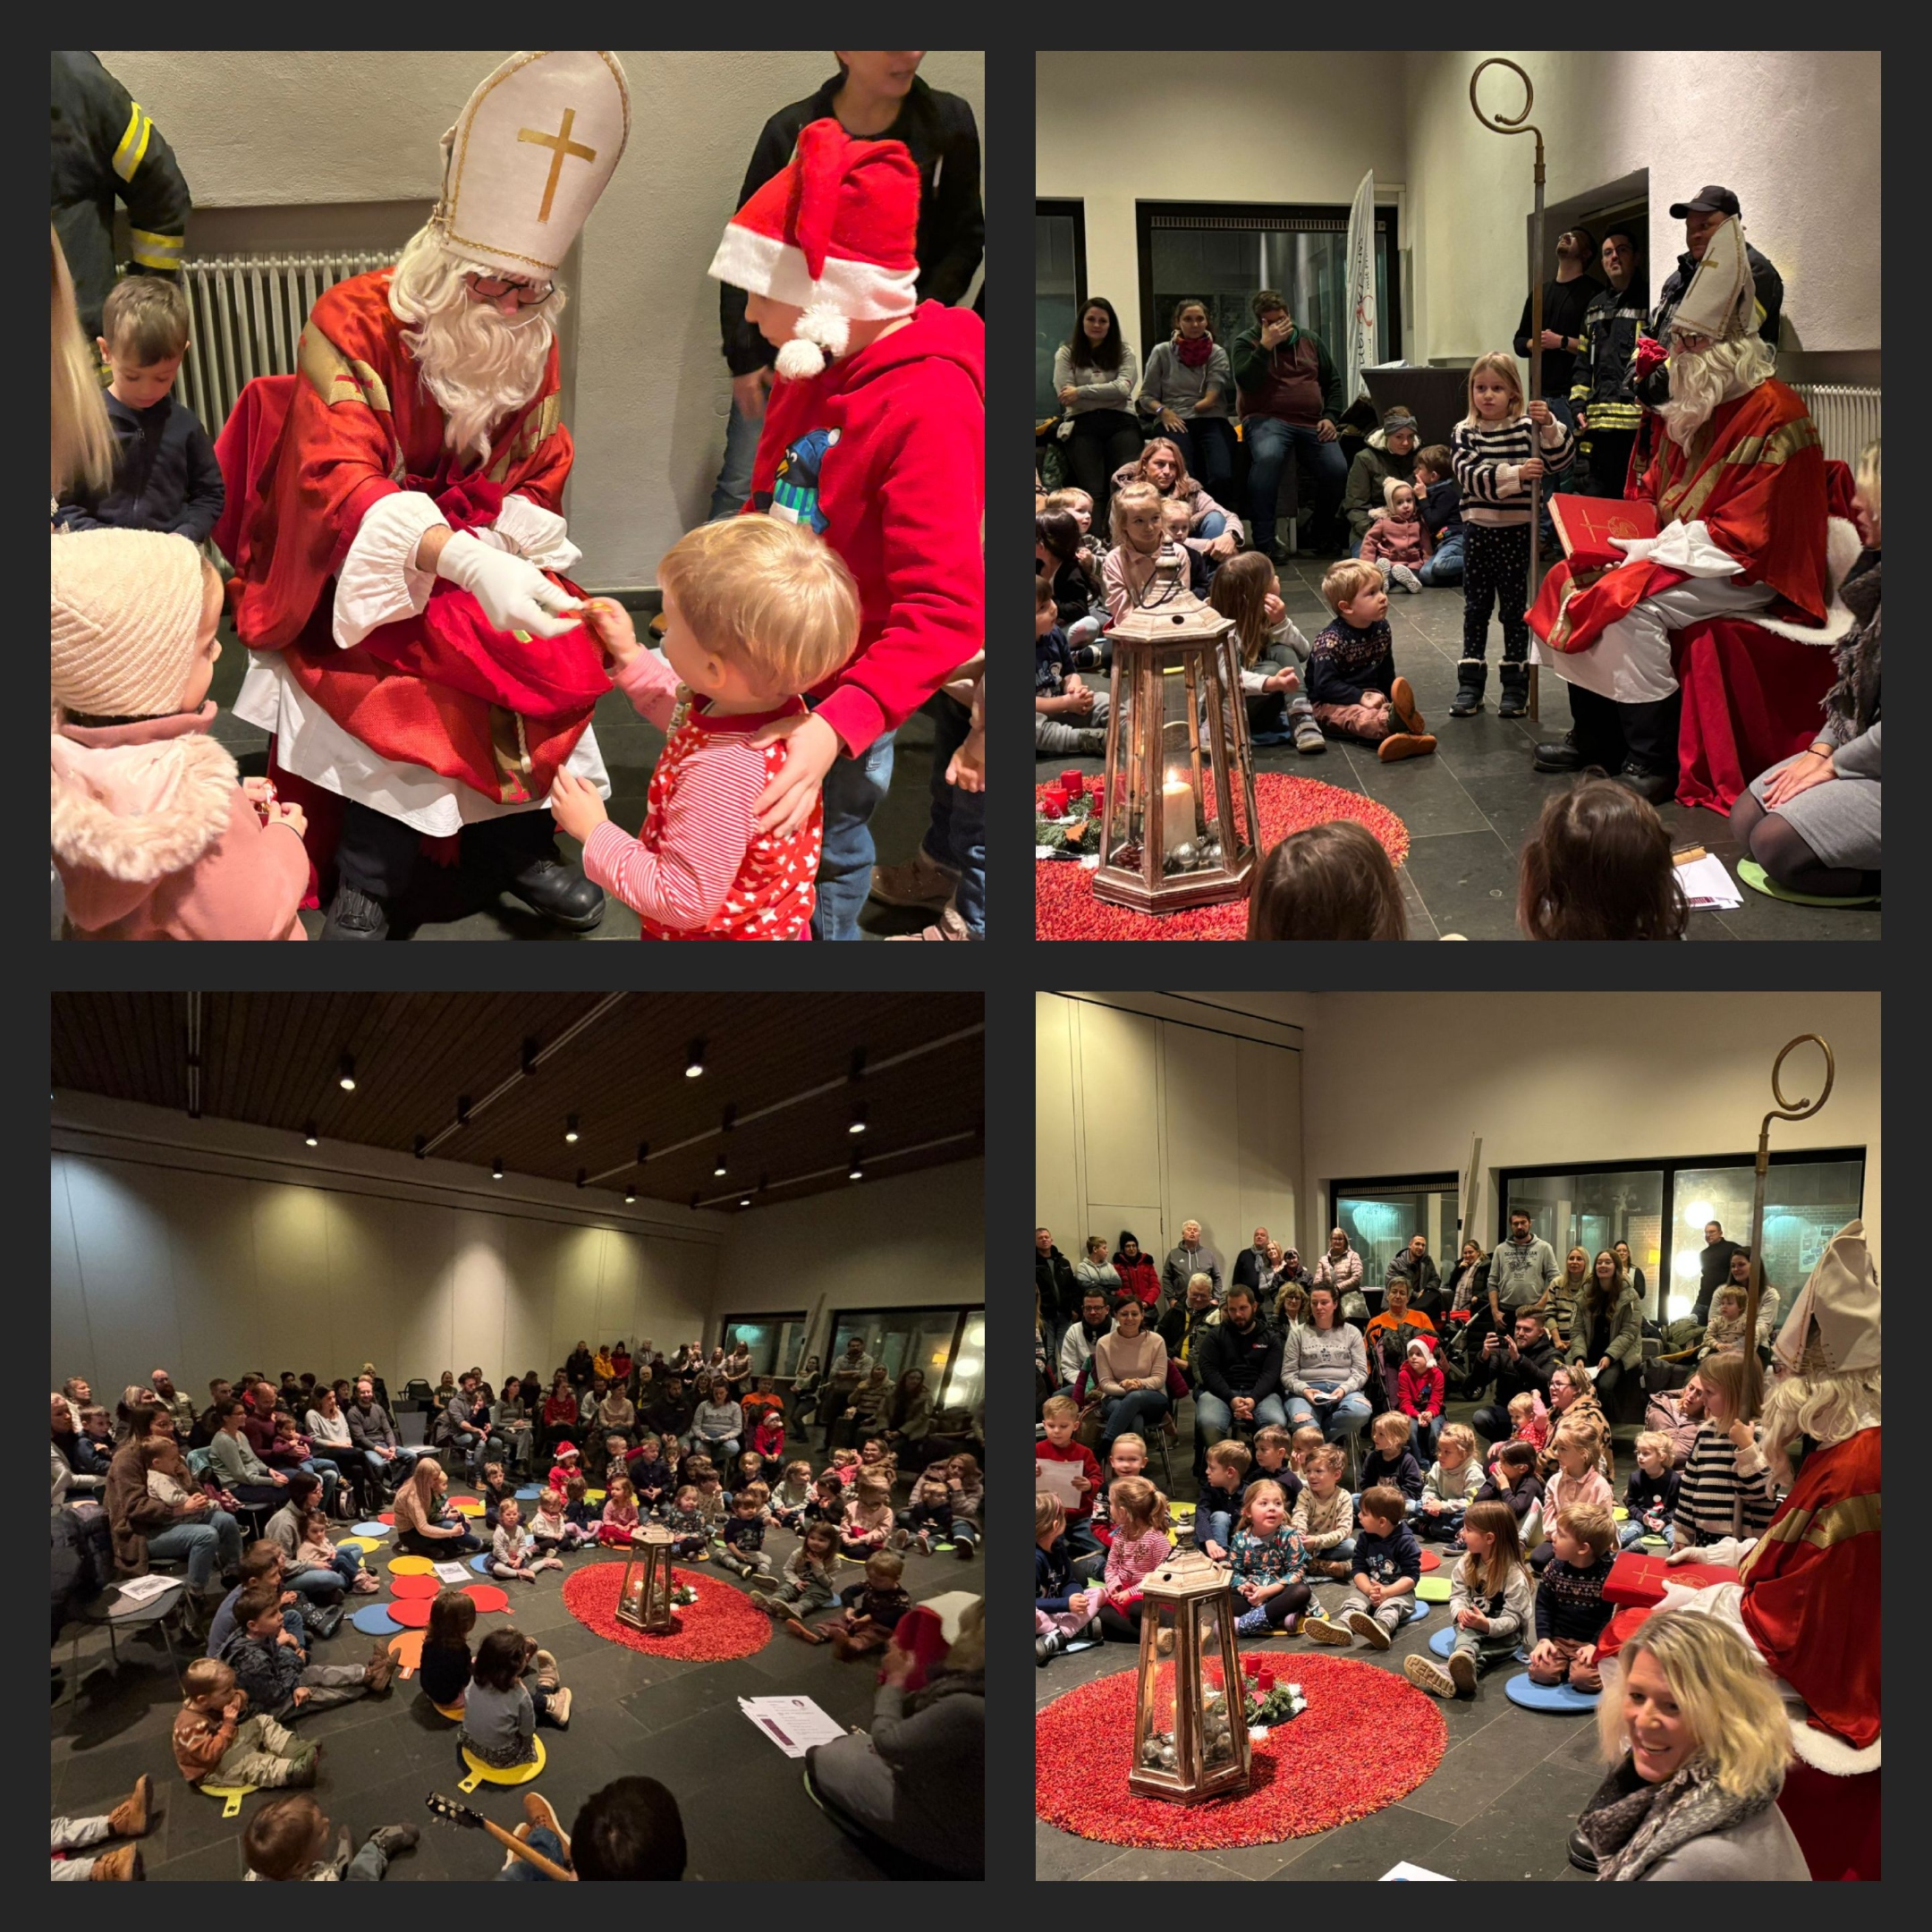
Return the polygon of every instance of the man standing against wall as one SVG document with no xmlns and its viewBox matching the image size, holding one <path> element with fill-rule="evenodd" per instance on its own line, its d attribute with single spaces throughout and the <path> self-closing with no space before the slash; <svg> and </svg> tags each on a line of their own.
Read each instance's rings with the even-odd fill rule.
<svg viewBox="0 0 1932 1932">
<path fill-rule="evenodd" d="M 1604 286 L 1586 272 L 1597 250 L 1592 232 L 1580 226 L 1564 231 L 1558 238 L 1556 277 L 1544 286 L 1543 298 L 1541 383 L 1543 398 L 1567 428 L 1576 426 L 1571 394 L 1579 352 L 1583 348 L 1584 321 L 1592 302 Z M 1531 300 L 1527 297 L 1513 346 L 1517 355 L 1527 362 L 1530 354 Z M 1550 476 L 1540 497 L 1545 534 L 1551 530 L 1547 507 L 1550 496 L 1567 487 L 1566 472 Z"/>
<path fill-rule="evenodd" d="M 1550 1285 L 1560 1274 L 1552 1245 L 1531 1233 L 1531 1216 L 1520 1207 L 1510 1211 L 1510 1237 L 1498 1243 L 1492 1256 L 1488 1281 L 1488 1309 L 1492 1330 L 1499 1338 L 1510 1335 L 1517 1312 L 1532 1307 L 1541 1309 Z"/>
<path fill-rule="evenodd" d="M 1043 1226 L 1036 1229 L 1036 1282 L 1042 1318 L 1050 1326 L 1056 1339 L 1076 1315 L 1080 1301 L 1079 1288 L 1071 1265 L 1054 1241 L 1049 1230 Z"/>
<path fill-rule="evenodd" d="M 1634 357 L 1646 311 L 1646 288 L 1634 239 L 1627 231 L 1614 228 L 1603 240 L 1601 261 L 1609 284 L 1591 301 L 1582 322 L 1582 346 L 1576 358 L 1570 401 L 1585 434 L 1589 460 L 1588 494 L 1601 497 L 1622 497 L 1632 448 L 1643 413 L 1634 390 Z"/>
<path fill-rule="evenodd" d="M 1716 1290 L 1729 1281 L 1733 1257 L 1748 1254 L 1748 1250 L 1725 1237 L 1720 1223 L 1714 1219 L 1705 1224 L 1704 1234 L 1706 1245 L 1699 1254 L 1700 1286 L 1692 1312 L 1693 1319 L 1701 1324 L 1707 1321 L 1710 1304 Z"/>
<path fill-rule="evenodd" d="M 1180 1243 L 1168 1252 L 1163 1272 L 1163 1287 L 1169 1306 L 1177 1305 L 1184 1299 L 1189 1280 L 1196 1272 L 1208 1274 L 1212 1284 L 1216 1301 L 1219 1303 L 1225 1291 L 1217 1255 L 1203 1245 L 1201 1225 L 1191 1218 L 1183 1224 Z"/>
</svg>

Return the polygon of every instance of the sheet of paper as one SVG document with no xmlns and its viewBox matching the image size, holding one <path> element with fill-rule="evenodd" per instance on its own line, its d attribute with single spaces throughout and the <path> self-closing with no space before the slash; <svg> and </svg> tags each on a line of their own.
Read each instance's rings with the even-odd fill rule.
<svg viewBox="0 0 1932 1932">
<path fill-rule="evenodd" d="M 1076 1462 L 1046 1459 L 1036 1459 L 1036 1490 L 1052 1495 L 1071 1511 L 1078 1508 L 1082 1493 L 1074 1487 L 1074 1479 L 1080 1474 L 1081 1465 Z"/>
<path fill-rule="evenodd" d="M 462 1586 L 470 1580 L 470 1573 L 462 1563 L 454 1562 L 435 1563 L 433 1573 L 441 1580 L 454 1586 Z"/>
<path fill-rule="evenodd" d="M 1382 1875 L 1383 1881 L 1421 1881 L 1451 1882 L 1445 1875 L 1436 1873 L 1407 1861 L 1402 1861 Z"/>
<path fill-rule="evenodd" d="M 827 1743 L 845 1735 L 845 1729 L 809 1699 L 795 1697 L 770 1697 L 739 1700 L 742 1712 L 790 1758 L 802 1758 L 812 1745 Z"/>
<path fill-rule="evenodd" d="M 1687 903 L 1693 909 L 1726 910 L 1741 906 L 1742 894 L 1720 858 L 1711 853 L 1703 858 L 1674 869 Z"/>
<path fill-rule="evenodd" d="M 117 1592 L 116 1607 L 123 1609 L 137 1607 L 147 1604 L 180 1584 L 180 1579 L 159 1573 L 149 1573 L 122 1580 L 115 1586 Z"/>
</svg>

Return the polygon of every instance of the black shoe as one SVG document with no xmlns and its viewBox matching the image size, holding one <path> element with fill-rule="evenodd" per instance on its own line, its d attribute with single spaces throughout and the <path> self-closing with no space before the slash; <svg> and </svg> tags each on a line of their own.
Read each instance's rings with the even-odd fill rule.
<svg viewBox="0 0 1932 1932">
<path fill-rule="evenodd" d="M 1572 733 L 1566 733 L 1561 741 L 1536 745 L 1531 768 L 1538 772 L 1564 773 L 1585 769 L 1586 758 Z"/>
<path fill-rule="evenodd" d="M 1676 774 L 1654 771 L 1630 759 L 1615 775 L 1618 782 L 1655 805 L 1671 801 L 1675 795 Z"/>
<path fill-rule="evenodd" d="M 1572 1829 L 1568 1838 L 1568 1859 L 1571 1865 L 1580 1870 L 1594 1874 L 1599 1869 L 1599 1862 L 1597 1855 L 1582 1836 L 1579 1830 Z"/>
<path fill-rule="evenodd" d="M 386 940 L 390 928 L 386 911 L 380 902 L 343 884 L 339 886 L 320 935 L 322 941 L 371 940 Z"/>
<path fill-rule="evenodd" d="M 531 863 L 512 877 L 504 889 L 535 913 L 572 931 L 589 931 L 600 923 L 605 909 L 605 893 L 577 869 L 564 865 L 555 858 L 546 857 Z"/>
</svg>

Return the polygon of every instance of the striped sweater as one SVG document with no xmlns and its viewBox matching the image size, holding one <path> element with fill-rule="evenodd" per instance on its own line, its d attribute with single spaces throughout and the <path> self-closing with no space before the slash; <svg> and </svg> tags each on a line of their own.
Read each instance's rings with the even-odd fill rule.
<svg viewBox="0 0 1932 1932">
<path fill-rule="evenodd" d="M 1541 429 L 1539 451 L 1535 439 L 1535 425 L 1524 415 L 1496 428 L 1473 427 L 1465 421 L 1453 430 L 1452 465 L 1461 493 L 1461 512 L 1464 523 L 1494 527 L 1526 526 L 1529 515 L 1530 482 L 1521 476 L 1521 466 L 1539 453 L 1550 472 L 1559 471 L 1571 462 L 1575 452 L 1573 433 L 1555 419 Z"/>
<path fill-rule="evenodd" d="M 1674 1540 L 1681 1544 L 1699 1545 L 1733 1537 L 1748 1538 L 1759 1535 L 1769 1526 L 1775 1505 L 1768 1469 L 1755 1447 L 1741 1450 L 1707 1423 L 1700 1427 L 1681 1478 L 1673 1524 Z"/>
</svg>

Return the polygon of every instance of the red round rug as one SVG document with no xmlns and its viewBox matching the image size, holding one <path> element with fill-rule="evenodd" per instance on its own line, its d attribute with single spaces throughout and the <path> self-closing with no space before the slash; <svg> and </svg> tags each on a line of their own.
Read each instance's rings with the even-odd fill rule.
<svg viewBox="0 0 1932 1932">
<path fill-rule="evenodd" d="M 1311 1835 L 1371 1814 L 1405 1796 L 1430 1776 L 1445 1750 L 1446 1726 L 1437 1703 L 1393 1672 L 1346 1658 L 1262 1651 L 1277 1681 L 1299 1682 L 1309 1703 L 1302 1714 L 1251 1746 L 1251 1788 L 1241 1796 L 1192 1807 L 1137 1795 L 1129 1790 L 1138 1672 L 1131 1669 L 1094 1681 L 1047 1705 L 1036 1719 L 1036 1808 L 1038 1818 L 1063 1831 L 1099 1842 L 1138 1847 L 1201 1850 L 1275 1842 Z M 1163 1665 L 1162 1714 L 1171 1713 L 1172 1666 Z"/>
<path fill-rule="evenodd" d="M 625 1565 L 614 1563 L 591 1565 L 575 1571 L 564 1583 L 564 1602 L 574 1617 L 597 1635 L 640 1652 L 673 1659 L 706 1662 L 727 1660 L 755 1654 L 769 1640 L 774 1626 L 771 1618 L 750 1604 L 743 1593 L 707 1576 L 674 1567 L 673 1583 L 695 1587 L 697 1602 L 677 1607 L 674 1615 L 681 1627 L 666 1637 L 650 1636 L 616 1619 L 615 1611 Z"/>
<path fill-rule="evenodd" d="M 402 1601 L 418 1597 L 434 1599 L 445 1586 L 433 1575 L 407 1574 L 391 1578 L 392 1597 Z"/>
<path fill-rule="evenodd" d="M 1147 914 L 1095 900 L 1091 889 L 1092 871 L 1077 861 L 1052 858 L 1036 863 L 1036 937 L 1049 940 L 1245 940 L 1249 909 L 1245 899 L 1157 915 Z M 1267 772 L 1255 778 L 1262 855 L 1290 835 L 1317 824 L 1342 818 L 1356 818 L 1375 835 L 1398 867 L 1403 862 L 1410 844 L 1406 826 L 1390 809 L 1362 795 L 1310 778 Z M 1036 786 L 1036 811 L 1042 808 L 1042 788 Z"/>
</svg>

